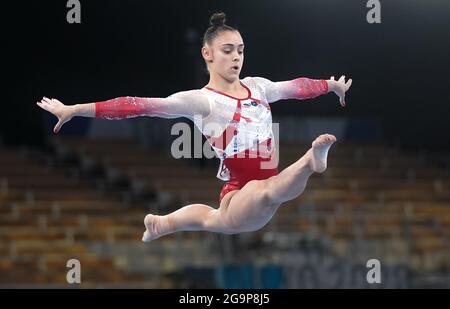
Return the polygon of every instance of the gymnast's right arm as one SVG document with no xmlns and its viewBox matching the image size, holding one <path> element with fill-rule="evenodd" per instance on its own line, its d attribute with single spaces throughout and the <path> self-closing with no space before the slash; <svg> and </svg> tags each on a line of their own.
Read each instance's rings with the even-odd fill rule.
<svg viewBox="0 0 450 309">
<path fill-rule="evenodd" d="M 55 99 L 49 99 L 45 97 L 39 102 L 37 102 L 38 106 L 52 113 L 58 118 L 58 122 L 54 128 L 54 133 L 58 133 L 63 124 L 67 122 L 76 116 L 87 117 L 92 117 L 111 120 L 117 120 L 137 117 L 142 116 L 168 118 L 186 117 L 192 120 L 195 115 L 200 115 L 204 118 L 210 114 L 211 108 L 209 101 L 205 96 L 201 95 L 199 90 L 191 90 L 176 93 L 166 98 L 153 98 L 131 97 L 130 96 L 114 98 L 109 100 L 90 103 L 70 105 L 66 105 Z"/>
</svg>

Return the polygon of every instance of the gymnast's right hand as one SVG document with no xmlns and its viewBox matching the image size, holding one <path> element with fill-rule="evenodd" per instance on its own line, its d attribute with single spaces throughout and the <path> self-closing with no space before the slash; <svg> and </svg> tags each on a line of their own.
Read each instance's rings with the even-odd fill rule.
<svg viewBox="0 0 450 309">
<path fill-rule="evenodd" d="M 49 99 L 45 97 L 40 101 L 36 103 L 38 106 L 50 112 L 58 118 L 58 121 L 53 130 L 57 134 L 61 128 L 63 124 L 71 120 L 74 115 L 72 110 L 69 105 L 68 107 L 56 99 Z"/>
</svg>

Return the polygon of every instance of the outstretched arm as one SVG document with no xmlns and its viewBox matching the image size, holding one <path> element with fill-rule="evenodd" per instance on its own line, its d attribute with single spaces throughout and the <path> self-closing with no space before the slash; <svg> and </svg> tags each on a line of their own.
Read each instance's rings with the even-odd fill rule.
<svg viewBox="0 0 450 309">
<path fill-rule="evenodd" d="M 288 81 L 274 82 L 264 78 L 258 77 L 254 78 L 262 85 L 269 103 L 284 99 L 297 99 L 301 100 L 314 98 L 332 91 L 340 98 L 340 102 L 342 106 L 345 106 L 345 93 L 350 87 L 352 83 L 352 78 L 345 82 L 345 76 L 342 76 L 337 82 L 333 76 L 328 80 L 304 78 L 304 77 Z"/>
<path fill-rule="evenodd" d="M 63 124 L 67 122 L 76 116 L 102 118 L 102 119 L 117 120 L 145 116 L 153 117 L 170 118 L 186 117 L 192 120 L 194 115 L 200 115 L 205 118 L 210 112 L 210 108 L 209 101 L 196 90 L 191 90 L 177 93 L 165 98 L 120 97 L 105 101 L 90 103 L 70 105 L 72 106 L 65 105 L 56 99 L 49 99 L 44 97 L 42 101 L 36 103 L 42 108 L 50 112 L 58 117 L 58 122 L 54 129 L 54 133 L 58 133 Z"/>
</svg>

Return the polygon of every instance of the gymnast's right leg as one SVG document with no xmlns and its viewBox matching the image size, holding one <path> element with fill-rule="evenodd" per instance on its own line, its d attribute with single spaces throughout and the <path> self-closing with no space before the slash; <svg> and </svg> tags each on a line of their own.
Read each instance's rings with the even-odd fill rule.
<svg viewBox="0 0 450 309">
<path fill-rule="evenodd" d="M 219 210 L 203 204 L 194 204 L 183 207 L 167 215 L 162 216 L 149 214 L 145 217 L 144 222 L 146 229 L 143 235 L 142 241 L 149 242 L 162 236 L 180 231 L 207 231 L 228 234 L 233 234 L 233 232 L 223 218 L 230 199 L 239 190 L 235 190 L 226 194 L 222 200 Z"/>
</svg>

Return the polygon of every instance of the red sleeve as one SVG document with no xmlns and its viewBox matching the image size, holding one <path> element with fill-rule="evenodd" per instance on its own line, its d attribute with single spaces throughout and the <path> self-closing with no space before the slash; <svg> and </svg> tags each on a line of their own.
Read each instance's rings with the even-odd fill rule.
<svg viewBox="0 0 450 309">
<path fill-rule="evenodd" d="M 321 95 L 328 93 L 328 84 L 326 80 L 320 80 L 305 78 L 298 78 L 289 82 L 291 83 L 290 88 L 295 88 L 294 98 L 299 99 L 305 99 L 314 98 Z"/>
<path fill-rule="evenodd" d="M 109 100 L 95 103 L 95 117 L 100 118 L 112 120 L 116 120 L 141 116 L 149 115 L 152 111 L 152 104 L 151 99 L 147 98 L 129 97 L 120 97 L 113 99 Z"/>
</svg>

